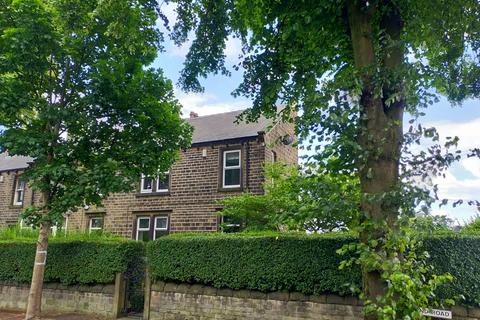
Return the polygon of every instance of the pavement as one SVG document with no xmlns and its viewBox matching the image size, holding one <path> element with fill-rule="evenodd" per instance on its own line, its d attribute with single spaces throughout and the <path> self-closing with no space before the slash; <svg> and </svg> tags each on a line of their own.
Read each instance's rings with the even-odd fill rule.
<svg viewBox="0 0 480 320">
<path fill-rule="evenodd" d="M 102 320 L 102 318 L 77 314 L 46 314 L 41 317 L 41 320 Z M 24 313 L 18 312 L 0 311 L 0 320 L 23 320 L 24 318 Z"/>
</svg>

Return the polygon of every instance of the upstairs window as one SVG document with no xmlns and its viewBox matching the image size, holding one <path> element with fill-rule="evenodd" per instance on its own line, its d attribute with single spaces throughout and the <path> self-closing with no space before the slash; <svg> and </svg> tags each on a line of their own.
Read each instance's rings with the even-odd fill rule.
<svg viewBox="0 0 480 320">
<path fill-rule="evenodd" d="M 170 175 L 169 171 L 167 172 L 165 172 L 163 176 L 162 176 L 157 179 L 157 183 L 156 192 L 167 192 L 169 191 L 169 187 Z"/>
<path fill-rule="evenodd" d="M 14 194 L 13 205 L 23 205 L 26 184 L 25 181 L 19 178 L 17 178 L 15 183 Z"/>
<path fill-rule="evenodd" d="M 241 150 L 230 150 L 228 151 L 224 151 L 223 156 L 223 188 L 237 188 L 241 187 Z"/>
<path fill-rule="evenodd" d="M 142 175 L 141 182 L 140 192 L 143 193 L 149 193 L 153 192 L 153 183 L 152 185 L 153 180 L 152 178 Z"/>
<path fill-rule="evenodd" d="M 171 172 L 167 171 L 162 176 L 155 179 L 153 178 L 142 175 L 140 189 L 140 193 L 164 193 L 169 192 L 170 178 L 170 173 Z"/>
</svg>

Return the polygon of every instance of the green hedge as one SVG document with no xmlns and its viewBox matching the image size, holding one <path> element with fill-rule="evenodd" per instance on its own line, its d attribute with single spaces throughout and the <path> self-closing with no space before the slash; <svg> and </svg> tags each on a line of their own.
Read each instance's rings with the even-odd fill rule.
<svg viewBox="0 0 480 320">
<path fill-rule="evenodd" d="M 135 241 L 117 240 L 102 241 L 96 240 L 51 240 L 48 249 L 45 276 L 45 282 L 59 282 L 67 285 L 80 284 L 92 285 L 113 283 L 116 272 L 124 272 L 143 261 L 144 251 L 144 244 Z M 34 241 L 7 240 L 9 241 L 0 241 L 0 281 L 5 281 L 21 283 L 30 283 L 36 247 Z"/>
<path fill-rule="evenodd" d="M 359 268 L 345 272 L 337 269 L 342 258 L 335 253 L 343 244 L 353 242 L 355 238 L 343 234 L 319 236 L 267 234 L 269 235 L 235 235 L 219 234 L 203 236 L 196 234 L 163 237 L 147 245 L 147 254 L 149 267 L 154 278 L 158 280 L 205 284 L 220 288 L 247 289 L 266 291 L 285 290 L 298 291 L 309 294 L 337 293 L 343 295 L 349 294 L 348 283 L 361 284 L 361 278 Z M 480 305 L 480 235 L 445 234 L 427 237 L 424 241 L 425 248 L 429 251 L 436 274 L 451 273 L 454 277 L 453 283 L 439 290 L 439 297 L 452 297 L 463 295 L 462 303 L 469 305 Z"/>
<path fill-rule="evenodd" d="M 219 288 L 226 287 L 234 289 L 248 289 L 266 291 L 286 290 L 302 292 L 306 294 L 319 294 L 327 292 L 343 294 L 350 293 L 346 283 L 357 283 L 361 280 L 359 270 L 345 272 L 337 270 L 342 259 L 334 252 L 345 243 L 352 242 L 354 238 L 344 235 L 318 236 L 278 234 L 245 236 L 241 234 L 218 234 L 205 236 L 197 235 L 190 235 L 168 236 L 147 244 L 148 265 L 153 276 L 159 280 L 206 284 Z"/>
<path fill-rule="evenodd" d="M 438 289 L 438 294 L 442 297 L 453 297 L 464 296 L 460 300 L 462 304 L 474 306 L 480 306 L 480 235 L 450 234 L 435 235 L 425 239 L 424 242 L 425 249 L 430 253 L 430 262 L 435 268 L 435 274 L 450 273 L 455 279 L 449 284 Z"/>
</svg>

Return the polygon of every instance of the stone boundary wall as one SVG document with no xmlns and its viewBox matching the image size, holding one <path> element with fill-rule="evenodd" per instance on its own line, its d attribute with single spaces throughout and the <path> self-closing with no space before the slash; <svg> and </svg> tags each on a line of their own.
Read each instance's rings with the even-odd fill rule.
<svg viewBox="0 0 480 320">
<path fill-rule="evenodd" d="M 118 298 L 119 296 L 117 286 L 113 284 L 109 285 L 81 286 L 67 286 L 55 283 L 44 284 L 42 299 L 42 311 L 49 312 L 72 312 L 96 315 L 108 319 L 116 319 L 121 309 L 118 304 Z M 16 284 L 0 282 L 0 310 L 22 311 L 26 310 L 27 302 L 30 286 L 29 284 Z"/>
<path fill-rule="evenodd" d="M 271 320 L 286 319 L 284 320 L 303 319 L 328 320 L 363 320 L 361 313 L 361 303 L 356 297 L 342 297 L 334 295 L 309 296 L 296 292 L 288 292 L 284 291 L 267 293 L 245 290 L 217 289 L 209 286 L 180 284 L 158 282 L 151 285 L 150 306 L 149 320 L 170 320 L 195 319 L 204 320 L 217 319 L 232 320 L 236 319 Z"/>
<path fill-rule="evenodd" d="M 144 320 L 209 320 L 213 319 L 236 320 L 244 319 L 261 320 L 292 320 L 296 319 L 335 320 L 363 320 L 361 301 L 355 297 L 344 297 L 333 295 L 308 296 L 301 293 L 284 291 L 265 293 L 257 291 L 221 289 L 196 284 L 192 285 L 160 282 L 148 284 L 150 295 L 146 297 Z M 452 308 L 454 320 L 480 320 L 480 309 L 456 306 Z"/>
</svg>

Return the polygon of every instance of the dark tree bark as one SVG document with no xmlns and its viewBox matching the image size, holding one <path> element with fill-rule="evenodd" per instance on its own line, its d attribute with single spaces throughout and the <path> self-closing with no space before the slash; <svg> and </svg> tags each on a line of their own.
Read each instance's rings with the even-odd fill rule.
<svg viewBox="0 0 480 320">
<path fill-rule="evenodd" d="M 362 130 L 359 141 L 362 150 L 367 152 L 367 157 L 365 162 L 361 164 L 360 173 L 361 192 L 368 197 L 362 197 L 361 209 L 367 219 L 379 226 L 364 231 L 360 236 L 362 242 L 366 243 L 370 239 L 382 239 L 385 231 L 380 226 L 385 220 L 389 227 L 394 227 L 398 212 L 398 208 L 387 201 L 371 198 L 390 192 L 397 185 L 399 178 L 399 162 L 403 132 L 402 125 L 404 102 L 403 98 L 389 105 L 385 104 L 385 97 L 401 90 L 402 85 L 401 80 L 383 88 L 382 95 L 375 94 L 374 76 L 377 69 L 377 56 L 373 40 L 374 36 L 372 24 L 372 15 L 377 8 L 368 8 L 364 1 L 348 0 L 347 5 L 349 22 L 355 66 L 362 74 L 363 88 L 360 101 L 362 120 L 361 126 Z M 381 21 L 381 25 L 390 40 L 389 45 L 380 53 L 386 72 L 393 73 L 401 67 L 403 60 L 403 52 L 398 41 L 392 46 L 392 41 L 399 40 L 402 24 L 399 12 L 387 1 L 384 5 L 389 9 L 381 8 L 384 15 Z M 382 295 L 385 291 L 385 285 L 378 270 L 364 270 L 363 284 L 364 292 L 369 300 L 376 301 L 377 296 Z M 369 314 L 366 319 L 377 319 L 376 314 Z"/>
</svg>

